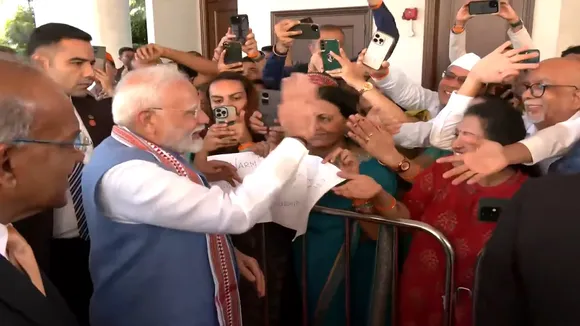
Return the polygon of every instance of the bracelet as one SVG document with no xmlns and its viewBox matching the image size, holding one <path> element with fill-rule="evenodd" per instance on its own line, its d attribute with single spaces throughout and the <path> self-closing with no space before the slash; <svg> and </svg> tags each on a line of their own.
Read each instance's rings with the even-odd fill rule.
<svg viewBox="0 0 580 326">
<path fill-rule="evenodd" d="M 372 9 L 370 10 L 376 10 L 380 8 L 382 6 L 383 2 L 382 0 L 381 2 L 374 6 L 369 7 Z"/>
<path fill-rule="evenodd" d="M 246 143 L 240 144 L 238 147 L 238 151 L 242 152 L 243 151 L 255 145 L 256 144 L 252 142 L 248 142 Z"/>
<path fill-rule="evenodd" d="M 249 59 L 254 59 L 260 56 L 260 52 L 258 51 L 252 51 L 251 53 L 247 54 L 247 57 L 251 58 Z"/>
<path fill-rule="evenodd" d="M 454 25 L 452 29 L 451 30 L 453 34 L 462 34 L 465 30 L 465 26 L 462 26 Z"/>
<path fill-rule="evenodd" d="M 391 207 L 386 207 L 374 205 L 375 209 L 380 212 L 388 212 L 392 210 L 396 207 L 397 202 L 396 198 L 392 197 L 392 202 L 390 206 Z"/>
<path fill-rule="evenodd" d="M 277 52 L 276 47 L 274 44 L 272 51 L 273 54 L 279 57 L 287 57 L 288 53 L 287 51 L 285 54 L 281 54 Z"/>
<path fill-rule="evenodd" d="M 523 22 L 520 18 L 517 22 L 512 24 L 510 23 L 511 28 L 514 29 L 518 27 L 523 25 Z"/>
</svg>

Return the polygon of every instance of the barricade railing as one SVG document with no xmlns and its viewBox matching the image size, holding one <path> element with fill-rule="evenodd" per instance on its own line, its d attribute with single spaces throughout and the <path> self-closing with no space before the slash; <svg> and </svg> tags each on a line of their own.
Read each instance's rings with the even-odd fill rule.
<svg viewBox="0 0 580 326">
<path fill-rule="evenodd" d="M 399 229 L 407 229 L 416 230 L 428 233 L 440 243 L 445 254 L 445 280 L 443 302 L 443 326 L 453 326 L 454 290 L 454 251 L 451 244 L 441 232 L 426 223 L 405 219 L 387 219 L 381 216 L 364 214 L 343 210 L 315 206 L 312 211 L 332 216 L 341 217 L 364 222 L 379 224 L 379 237 L 377 245 L 377 251 L 375 269 L 375 276 L 372 289 L 368 326 L 383 326 L 386 318 L 387 295 L 391 294 L 391 317 L 395 319 L 397 284 L 397 271 L 398 265 L 397 261 L 398 241 L 397 233 Z M 350 301 L 350 283 L 349 279 L 350 271 L 350 223 L 346 223 L 345 254 L 345 280 L 346 326 L 351 326 Z M 307 326 L 306 318 L 302 326 Z M 303 311 L 303 314 L 309 315 L 307 311 Z"/>
</svg>

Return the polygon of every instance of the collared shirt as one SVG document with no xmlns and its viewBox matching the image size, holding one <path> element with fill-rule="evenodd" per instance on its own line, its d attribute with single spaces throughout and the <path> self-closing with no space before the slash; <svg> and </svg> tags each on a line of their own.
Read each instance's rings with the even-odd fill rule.
<svg viewBox="0 0 580 326">
<path fill-rule="evenodd" d="M 79 233 L 76 215 L 74 209 L 72 197 L 69 189 L 67 189 L 66 198 L 67 196 L 67 205 L 63 207 L 54 210 L 53 233 L 53 238 L 72 238 L 79 237 Z M 83 139 L 92 140 L 76 109 L 74 111 L 78 121 L 81 133 Z M 83 163 L 87 164 L 93 152 L 93 146 L 89 146 L 86 151 Z"/>
<path fill-rule="evenodd" d="M 8 230 L 6 225 L 0 223 L 0 255 L 8 259 L 7 254 L 7 250 L 8 234 Z"/>
<path fill-rule="evenodd" d="M 166 170 L 154 163 L 141 160 L 131 160 L 115 166 L 105 173 L 100 181 L 97 195 L 104 215 L 123 223 L 147 224 L 167 228 L 200 233 L 237 234 L 245 232 L 266 216 L 279 191 L 288 181 L 294 177 L 303 158 L 309 153 L 301 142 L 292 138 L 285 138 L 275 150 L 267 156 L 252 174 L 245 177 L 242 184 L 230 193 L 226 193 L 218 186 L 207 188 L 188 179 Z"/>
</svg>

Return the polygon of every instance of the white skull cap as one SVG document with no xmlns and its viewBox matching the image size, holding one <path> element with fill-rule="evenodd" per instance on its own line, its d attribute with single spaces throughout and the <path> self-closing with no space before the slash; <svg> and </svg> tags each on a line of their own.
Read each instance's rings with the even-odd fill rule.
<svg viewBox="0 0 580 326">
<path fill-rule="evenodd" d="M 456 66 L 464 69 L 470 71 L 481 58 L 477 55 L 473 53 L 468 53 L 460 57 L 451 63 L 450 66 Z"/>
</svg>

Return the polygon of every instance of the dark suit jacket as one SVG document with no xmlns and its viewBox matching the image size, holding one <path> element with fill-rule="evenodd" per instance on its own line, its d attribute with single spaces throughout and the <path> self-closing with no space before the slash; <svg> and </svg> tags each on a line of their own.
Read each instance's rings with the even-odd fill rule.
<svg viewBox="0 0 580 326">
<path fill-rule="evenodd" d="M 77 322 L 56 289 L 43 274 L 43 282 L 47 296 L 45 297 L 39 292 L 26 275 L 19 271 L 7 260 L 0 255 L 0 325 L 5 326 L 77 326 Z"/>
<path fill-rule="evenodd" d="M 568 326 L 580 324 L 580 234 L 580 202 L 578 192 L 580 181 L 580 173 L 566 176 L 553 175 L 529 180 L 513 198 L 502 214 L 493 235 L 487 245 L 481 264 L 475 308 L 475 326 Z"/>
</svg>

